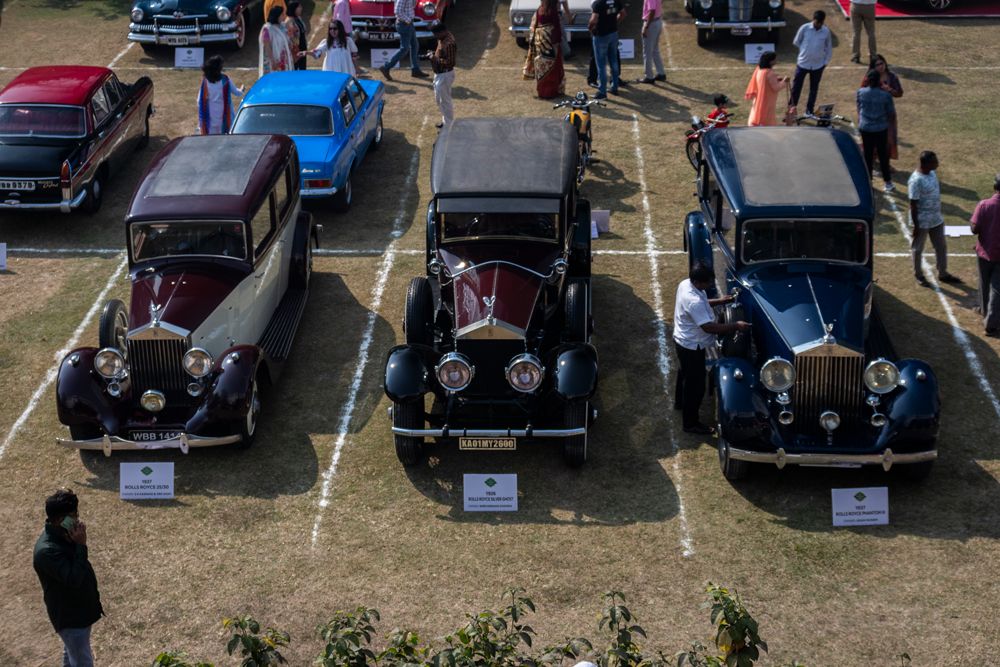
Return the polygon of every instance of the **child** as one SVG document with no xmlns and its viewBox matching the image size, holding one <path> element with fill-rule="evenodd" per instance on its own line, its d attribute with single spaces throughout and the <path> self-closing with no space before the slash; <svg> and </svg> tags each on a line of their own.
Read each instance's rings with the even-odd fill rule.
<svg viewBox="0 0 1000 667">
<path fill-rule="evenodd" d="M 720 93 L 713 98 L 714 103 L 716 108 L 708 114 L 707 118 L 715 123 L 710 123 L 717 128 L 728 127 L 729 123 L 730 114 L 726 106 L 730 101 L 726 95 Z"/>
<path fill-rule="evenodd" d="M 223 58 L 219 55 L 213 55 L 207 59 L 202 68 L 204 75 L 197 98 L 199 129 L 200 135 L 228 134 L 233 118 L 233 95 L 242 97 L 244 93 L 242 89 L 231 81 L 223 72 Z"/>
</svg>

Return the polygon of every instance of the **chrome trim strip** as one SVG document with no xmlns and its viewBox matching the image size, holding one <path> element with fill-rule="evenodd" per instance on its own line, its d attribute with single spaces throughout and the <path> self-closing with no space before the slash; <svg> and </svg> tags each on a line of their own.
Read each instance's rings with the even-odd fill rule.
<svg viewBox="0 0 1000 667">
<path fill-rule="evenodd" d="M 124 450 L 139 450 L 180 449 L 183 453 L 187 454 L 190 447 L 202 447 L 217 446 L 235 443 L 241 441 L 241 436 L 235 435 L 216 437 L 204 437 L 182 433 L 179 437 L 166 440 L 143 442 L 132 441 L 116 436 L 110 436 L 106 434 L 101 438 L 82 440 L 75 440 L 60 438 L 56 439 L 57 444 L 67 447 L 88 450 L 102 450 L 106 456 L 111 456 L 111 451 Z"/>
<path fill-rule="evenodd" d="M 228 33 L 190 34 L 188 45 L 195 45 L 203 43 L 212 43 L 234 41 L 237 39 L 237 32 L 226 32 Z M 168 45 L 166 39 L 161 38 L 154 34 L 143 34 L 130 32 L 127 37 L 128 41 L 152 44 Z"/>
<path fill-rule="evenodd" d="M 540 438 L 551 437 L 569 437 L 587 434 L 586 426 L 570 429 L 443 429 L 409 429 L 393 426 L 391 431 L 395 434 L 410 437 L 536 437 Z"/>
<path fill-rule="evenodd" d="M 932 450 L 921 452 L 897 454 L 888 448 L 881 454 L 853 455 L 849 454 L 842 454 L 786 453 L 783 448 L 779 448 L 777 452 L 769 453 L 738 449 L 729 447 L 729 455 L 732 459 L 762 463 L 773 463 L 780 469 L 788 464 L 805 465 L 839 465 L 844 464 L 881 465 L 886 472 L 895 464 L 905 464 L 936 460 L 938 456 L 937 450 Z"/>
<path fill-rule="evenodd" d="M 708 28 L 715 29 L 724 28 L 728 29 L 748 27 L 753 28 L 776 28 L 783 27 L 787 25 L 785 21 L 751 21 L 747 22 L 739 21 L 734 22 L 724 21 L 711 21 L 695 20 L 695 26 L 699 28 Z"/>
<path fill-rule="evenodd" d="M 64 213 L 67 213 L 81 205 L 88 193 L 88 189 L 83 189 L 71 200 L 63 200 L 58 202 L 36 203 L 11 203 L 16 200 L 8 200 L 0 201 L 0 210 L 59 210 Z"/>
</svg>

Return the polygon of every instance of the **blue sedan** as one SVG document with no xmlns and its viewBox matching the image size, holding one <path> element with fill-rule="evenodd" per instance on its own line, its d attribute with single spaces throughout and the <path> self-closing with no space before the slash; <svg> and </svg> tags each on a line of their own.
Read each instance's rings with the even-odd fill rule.
<svg viewBox="0 0 1000 667">
<path fill-rule="evenodd" d="M 232 129 L 233 134 L 265 133 L 290 135 L 298 149 L 301 172 L 301 195 L 305 198 L 333 197 L 334 208 L 342 212 L 347 211 L 351 204 L 352 194 L 351 177 L 367 153 L 378 148 L 383 138 L 384 85 L 375 80 L 358 80 L 347 74 L 325 71 L 287 71 L 269 73 L 257 81 L 246 94 L 238 110 Z"/>
</svg>

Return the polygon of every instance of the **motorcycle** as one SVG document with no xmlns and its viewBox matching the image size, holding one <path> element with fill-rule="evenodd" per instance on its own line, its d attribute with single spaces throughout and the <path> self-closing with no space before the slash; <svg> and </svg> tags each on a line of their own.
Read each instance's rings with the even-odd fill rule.
<svg viewBox="0 0 1000 667">
<path fill-rule="evenodd" d="M 574 98 L 567 99 L 553 105 L 554 109 L 565 107 L 571 107 L 564 119 L 574 127 L 577 133 L 578 144 L 577 183 L 582 183 L 587 168 L 596 161 L 593 157 L 591 120 L 589 107 L 593 105 L 607 106 L 600 100 L 591 98 L 583 91 L 578 91 Z"/>
</svg>

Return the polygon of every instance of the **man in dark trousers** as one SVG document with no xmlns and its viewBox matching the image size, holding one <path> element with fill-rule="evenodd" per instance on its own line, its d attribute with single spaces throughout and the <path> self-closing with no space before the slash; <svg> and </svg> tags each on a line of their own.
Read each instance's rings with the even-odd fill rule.
<svg viewBox="0 0 1000 667">
<path fill-rule="evenodd" d="M 46 521 L 43 531 L 34 548 L 33 565 L 40 580 L 47 612 L 54 629 L 63 641 L 63 667 L 93 667 L 93 657 L 90 644 L 91 627 L 103 614 L 95 573 L 88 559 L 86 525 L 78 518 L 78 497 L 69 489 L 62 489 L 47 498 L 45 503 Z"/>
<path fill-rule="evenodd" d="M 705 372 L 706 349 L 715 343 L 716 335 L 748 330 L 751 326 L 748 322 L 718 323 L 713 310 L 714 306 L 732 302 L 735 298 L 731 295 L 715 299 L 709 299 L 706 293 L 716 278 L 711 267 L 696 261 L 689 273 L 689 278 L 680 283 L 676 293 L 673 329 L 673 336 L 680 367 L 677 376 L 675 400 L 675 408 L 682 410 L 684 432 L 707 435 L 712 433 L 713 429 L 701 423 L 699 417 L 699 410 L 705 391 Z"/>
</svg>

